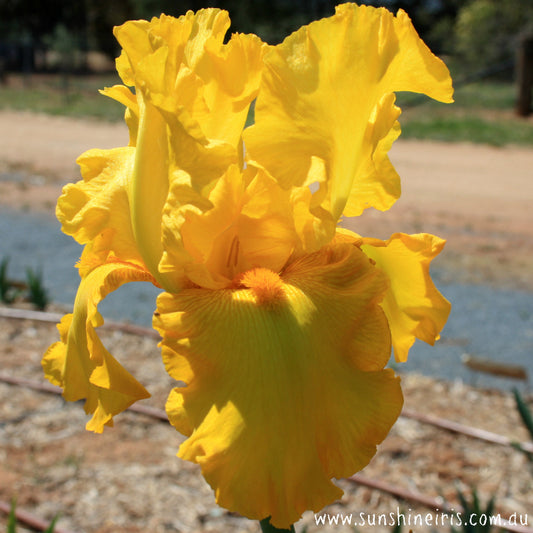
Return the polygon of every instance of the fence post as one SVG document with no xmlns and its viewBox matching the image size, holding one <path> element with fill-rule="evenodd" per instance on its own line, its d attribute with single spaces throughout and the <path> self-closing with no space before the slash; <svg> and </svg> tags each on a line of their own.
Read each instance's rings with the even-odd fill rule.
<svg viewBox="0 0 533 533">
<path fill-rule="evenodd" d="M 516 113 L 520 116 L 524 117 L 530 115 L 532 110 L 531 99 L 532 101 L 533 79 L 533 35 L 526 35 L 520 39 L 517 57 L 516 74 L 517 88 L 518 90 L 516 108 Z"/>
</svg>

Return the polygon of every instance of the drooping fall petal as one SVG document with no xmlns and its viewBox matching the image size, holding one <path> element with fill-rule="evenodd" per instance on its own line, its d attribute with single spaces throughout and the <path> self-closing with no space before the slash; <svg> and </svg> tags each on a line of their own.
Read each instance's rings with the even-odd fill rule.
<svg viewBox="0 0 533 533">
<path fill-rule="evenodd" d="M 80 167 L 83 180 L 66 185 L 57 203 L 56 213 L 65 233 L 72 236 L 79 244 L 86 244 L 106 232 L 111 232 L 116 236 L 110 249 L 130 260 L 140 256 L 136 253 L 129 217 L 128 195 L 127 191 L 135 154 L 134 150 L 128 147 L 109 150 L 90 150 L 81 155 L 77 161 Z"/>
<path fill-rule="evenodd" d="M 95 266 L 105 262 L 110 254 L 120 257 L 122 260 L 142 264 L 142 260 L 135 241 L 131 224 L 128 191 L 134 164 L 135 150 L 131 146 L 107 150 L 90 149 L 77 159 L 84 180 L 65 186 L 56 208 L 56 214 L 62 225 L 62 230 L 83 245 L 91 244 L 92 254 L 86 249 L 85 266 Z"/>
<path fill-rule="evenodd" d="M 318 202 L 336 220 L 342 215 L 355 216 L 371 205 L 380 210 L 387 210 L 400 195 L 399 179 L 387 156 L 387 151 L 399 133 L 397 121 L 400 111 L 394 104 L 394 91 L 411 91 L 424 93 L 433 98 L 445 102 L 451 102 L 452 88 L 448 71 L 444 64 L 432 54 L 416 33 L 408 16 L 401 9 L 396 17 L 385 9 L 344 4 L 337 7 L 335 15 L 303 27 L 265 55 L 266 70 L 263 75 L 255 113 L 256 122 L 244 135 L 249 157 L 266 168 L 285 187 L 315 184 L 319 186 L 315 194 Z"/>
<path fill-rule="evenodd" d="M 189 436 L 178 452 L 181 457 L 199 463 L 204 476 L 214 489 L 220 505 L 249 517 L 260 519 L 270 516 L 274 527 L 287 527 L 307 509 L 319 509 L 342 494 L 330 479 L 348 476 L 366 465 L 398 416 L 403 402 L 398 381 L 391 370 L 382 370 L 390 355 L 390 340 L 387 322 L 379 303 L 387 287 L 385 278 L 356 246 L 341 244 L 325 248 L 289 264 L 280 275 L 266 268 L 251 269 L 242 276 L 240 288 L 222 290 L 188 289 L 176 295 L 160 295 L 154 326 L 161 332 L 163 356 L 168 371 L 176 379 L 186 383 L 185 387 L 175 389 L 167 403 L 169 418 L 179 431 Z"/>
<path fill-rule="evenodd" d="M 112 425 L 114 416 L 138 400 L 149 397 L 149 393 L 145 389 L 136 379 L 123 368 L 104 347 L 95 330 L 104 321 L 97 310 L 98 303 L 108 294 L 124 283 L 131 281 L 154 281 L 149 273 L 131 264 L 123 263 L 112 263 L 99 266 L 81 280 L 72 314 L 65 315 L 58 327 L 61 340 L 48 348 L 42 362 L 46 377 L 54 384 L 63 387 L 63 397 L 68 401 L 75 401 L 86 398 L 85 411 L 93 415 L 85 428 L 100 433 L 105 425 Z"/>
<path fill-rule="evenodd" d="M 450 304 L 436 288 L 430 276 L 430 263 L 440 252 L 445 244 L 444 240 L 429 234 L 408 235 L 396 233 L 387 242 L 376 239 L 363 239 L 362 249 L 366 255 L 373 259 L 378 267 L 383 270 L 389 279 L 390 285 L 382 304 L 390 326 L 395 357 L 397 361 L 406 361 L 409 349 L 417 338 L 433 345 L 445 324 L 451 308 Z"/>
</svg>

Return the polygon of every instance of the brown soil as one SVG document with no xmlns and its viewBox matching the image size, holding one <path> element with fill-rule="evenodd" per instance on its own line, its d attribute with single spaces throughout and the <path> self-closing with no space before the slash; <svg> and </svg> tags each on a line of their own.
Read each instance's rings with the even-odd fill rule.
<svg viewBox="0 0 533 533">
<path fill-rule="evenodd" d="M 115 427 L 100 436 L 83 431 L 86 419 L 81 404 L 65 404 L 61 398 L 0 382 L 0 501 L 17 496 L 19 507 L 48 519 L 61 512 L 60 526 L 74 531 L 95 533 L 224 532 L 258 531 L 258 526 L 216 507 L 212 493 L 195 467 L 174 457 L 182 438 L 169 425 L 129 412 L 118 416 Z M 533 153 L 526 149 L 411 142 L 397 142 L 391 154 L 404 186 L 402 200 L 387 213 L 367 212 L 350 227 L 364 235 L 386 238 L 393 232 L 432 232 L 449 240 L 438 264 L 451 279 L 530 290 L 533 278 L 533 209 Z M 505 516 L 529 512 L 529 526 L 533 525 L 533 472 L 524 455 L 516 450 L 457 435 L 401 417 L 364 475 L 457 503 L 456 483 L 465 490 L 476 485 L 483 502 L 496 493 L 497 509 Z M 6 133 L 0 146 L 0 171 L 20 171 L 19 178 L 0 182 L 0 204 L 53 213 L 53 206 L 63 184 L 78 178 L 73 161 L 83 150 L 124 145 L 128 136 L 124 126 L 22 113 L 0 112 L 0 130 Z M 510 395 L 411 375 L 403 377 L 406 407 L 491 431 L 522 441 L 527 439 Z M 0 319 L 0 373 L 43 381 L 39 362 L 46 347 L 57 339 L 54 326 L 22 320 Z M 149 389 L 153 397 L 145 403 L 162 408 L 172 384 L 162 368 L 155 340 L 120 333 L 105 332 L 105 344 Z M 340 480 L 346 496 L 326 511 L 333 513 L 389 513 L 397 510 L 426 513 L 424 508 Z M 313 513 L 307 513 L 302 522 L 311 532 L 348 532 L 350 527 L 315 527 Z M 390 531 L 390 528 L 360 527 L 360 531 Z M 5 527 L 5 517 L 0 515 L 0 530 Z"/>
</svg>

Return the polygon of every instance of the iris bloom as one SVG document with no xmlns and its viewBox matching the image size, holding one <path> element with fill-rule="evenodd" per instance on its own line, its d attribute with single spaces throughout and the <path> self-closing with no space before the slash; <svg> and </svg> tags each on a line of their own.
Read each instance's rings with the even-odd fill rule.
<svg viewBox="0 0 533 533">
<path fill-rule="evenodd" d="M 235 34 L 224 44 L 229 18 L 225 11 L 206 9 L 177 18 L 163 16 L 148 21 L 130 21 L 114 29 L 123 50 L 116 65 L 124 84 L 102 91 L 125 105 L 130 145 L 108 150 L 91 149 L 78 158 L 83 180 L 66 186 L 56 208 L 63 231 L 85 246 L 78 266 L 81 280 L 73 311 L 59 323 L 60 340 L 49 348 L 42 363 L 49 381 L 63 387 L 65 400 L 85 400 L 89 430 L 99 432 L 132 403 L 150 394 L 104 347 L 95 330 L 104 322 L 96 307 L 106 295 L 128 281 L 148 281 L 162 289 L 152 323 L 162 337 L 161 346 L 165 368 L 180 384 L 171 392 L 166 406 L 170 422 L 188 438 L 180 447 L 178 456 L 199 464 L 220 505 L 256 520 L 270 516 L 274 527 L 287 527 L 307 509 L 319 510 L 343 494 L 331 480 L 352 475 L 367 464 L 401 412 L 402 400 L 399 378 L 386 368 L 392 348 L 397 361 L 404 361 L 415 338 L 434 344 L 451 308 L 429 278 L 429 263 L 441 250 L 445 241 L 428 234 L 393 234 L 388 241 L 365 238 L 336 226 L 341 216 L 359 216 L 367 207 L 385 211 L 400 197 L 400 180 L 386 154 L 400 132 L 394 91 L 418 91 L 444 103 L 453 101 L 448 69 L 420 40 L 406 13 L 346 4 L 338 6 L 334 16 L 306 25 L 273 48 L 253 35 Z M 255 99 L 255 124 L 244 128 L 250 105 Z"/>
</svg>

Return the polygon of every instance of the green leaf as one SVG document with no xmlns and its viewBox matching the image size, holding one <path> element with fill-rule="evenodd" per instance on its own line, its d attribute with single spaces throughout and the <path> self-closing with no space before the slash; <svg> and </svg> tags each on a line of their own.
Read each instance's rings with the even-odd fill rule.
<svg viewBox="0 0 533 533">
<path fill-rule="evenodd" d="M 261 529 L 263 533 L 295 533 L 295 530 L 293 525 L 291 525 L 289 529 L 278 529 L 271 525 L 270 521 L 270 517 L 268 517 L 260 521 L 260 523 Z"/>
<path fill-rule="evenodd" d="M 530 411 L 528 407 L 524 401 L 522 397 L 516 388 L 514 388 L 513 391 L 518 411 L 523 422 L 525 426 L 529 432 L 533 439 L 533 416 Z"/>
<path fill-rule="evenodd" d="M 8 519 L 7 529 L 7 533 L 16 533 L 16 515 L 15 511 L 16 507 L 16 501 L 17 500 L 13 499 L 11 505 L 11 507 Z"/>
<path fill-rule="evenodd" d="M 44 310 L 49 302 L 47 292 L 43 285 L 42 280 L 42 272 L 43 271 L 39 270 L 35 272 L 30 268 L 26 270 L 30 301 L 40 310 Z"/>
<path fill-rule="evenodd" d="M 60 515 L 56 515 L 53 519 L 48 527 L 44 532 L 45 533 L 53 533 L 57 520 L 58 522 L 59 516 Z"/>
<path fill-rule="evenodd" d="M 7 277 L 7 269 L 9 261 L 9 257 L 5 257 L 0 263 L 0 300 L 5 303 L 12 303 L 14 299 L 13 288 Z"/>
</svg>

